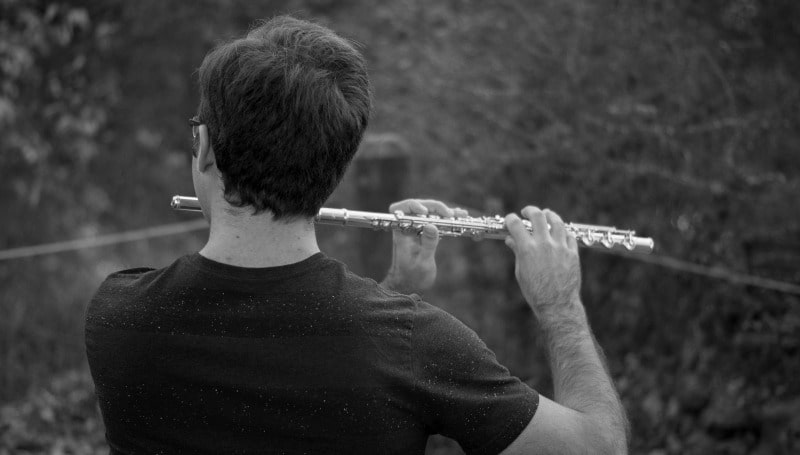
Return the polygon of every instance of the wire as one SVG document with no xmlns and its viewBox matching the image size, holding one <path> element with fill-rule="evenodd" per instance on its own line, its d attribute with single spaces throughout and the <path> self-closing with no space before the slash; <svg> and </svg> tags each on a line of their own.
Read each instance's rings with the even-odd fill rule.
<svg viewBox="0 0 800 455">
<path fill-rule="evenodd" d="M 0 250 L 0 261 L 18 259 L 111 245 L 179 234 L 206 229 L 208 225 L 205 219 L 169 224 L 99 236 L 95 237 L 65 241 Z M 800 295 L 800 285 L 736 272 L 720 267 L 710 267 L 663 255 L 639 255 L 612 250 L 602 250 L 598 249 L 594 251 L 626 257 L 626 258 L 686 273 L 722 280 L 737 285 L 745 285 L 790 294 Z"/>
<path fill-rule="evenodd" d="M 663 255 L 637 255 L 623 252 L 597 249 L 592 251 L 612 254 L 686 273 L 727 281 L 733 284 L 752 286 L 784 293 L 800 295 L 800 285 L 732 271 L 721 267 L 710 267 Z"/>
<path fill-rule="evenodd" d="M 0 251 L 0 261 L 24 258 L 90 248 L 137 241 L 158 237 L 168 236 L 200 230 L 207 227 L 207 222 L 203 219 L 191 221 L 169 224 L 99 236 L 95 237 L 28 246 L 13 248 Z"/>
</svg>

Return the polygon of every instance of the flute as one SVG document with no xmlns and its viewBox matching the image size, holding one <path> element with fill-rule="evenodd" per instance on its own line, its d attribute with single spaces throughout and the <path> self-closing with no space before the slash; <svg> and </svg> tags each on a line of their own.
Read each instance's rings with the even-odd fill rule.
<svg viewBox="0 0 800 455">
<path fill-rule="evenodd" d="M 377 230 L 396 230 L 408 233 L 421 233 L 423 225 L 432 224 L 437 227 L 440 237 L 469 237 L 476 240 L 487 239 L 504 239 L 509 235 L 503 218 L 498 215 L 493 217 L 466 217 L 450 218 L 433 215 L 407 215 L 400 211 L 392 213 L 381 213 L 332 208 L 321 208 L 314 221 L 319 224 L 337 225 L 370 228 Z M 653 252 L 654 242 L 651 238 L 636 236 L 633 230 L 620 230 L 614 227 L 572 223 L 565 223 L 565 229 L 575 237 L 580 246 L 625 251 L 647 254 Z M 171 206 L 174 210 L 203 211 L 196 197 L 176 196 L 172 197 Z M 522 220 L 525 226 L 531 233 L 533 229 L 529 220 Z"/>
</svg>

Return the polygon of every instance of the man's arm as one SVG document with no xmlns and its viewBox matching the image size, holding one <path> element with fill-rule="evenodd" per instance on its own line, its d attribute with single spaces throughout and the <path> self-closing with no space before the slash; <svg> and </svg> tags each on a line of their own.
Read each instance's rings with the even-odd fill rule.
<svg viewBox="0 0 800 455">
<path fill-rule="evenodd" d="M 556 454 L 587 453 L 627 454 L 628 423 L 620 400 L 611 380 L 601 352 L 595 341 L 579 296 L 580 284 L 580 268 L 576 239 L 565 230 L 563 221 L 553 212 L 529 206 L 521 212 L 533 224 L 533 234 L 529 233 L 518 216 L 512 214 L 505 218 L 511 236 L 505 241 L 516 255 L 516 275 L 524 296 L 536 315 L 544 337 L 554 380 L 555 402 L 541 396 L 538 410 L 524 431 L 503 453 L 507 454 L 530 453 L 552 453 Z"/>
</svg>

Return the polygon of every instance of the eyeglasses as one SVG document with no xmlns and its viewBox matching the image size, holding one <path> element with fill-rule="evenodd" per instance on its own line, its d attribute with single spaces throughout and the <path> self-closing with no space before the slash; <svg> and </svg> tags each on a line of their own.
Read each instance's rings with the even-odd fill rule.
<svg viewBox="0 0 800 455">
<path fill-rule="evenodd" d="M 204 123 L 200 120 L 199 116 L 195 116 L 189 119 L 189 125 L 191 126 L 192 130 L 192 137 L 196 139 L 198 134 L 198 127 Z"/>
<path fill-rule="evenodd" d="M 191 128 L 193 140 L 196 142 L 199 134 L 199 127 L 202 123 L 199 116 L 195 116 L 189 119 L 189 124 Z M 195 157 L 197 156 L 197 144 L 193 143 L 192 152 L 192 156 Z"/>
</svg>

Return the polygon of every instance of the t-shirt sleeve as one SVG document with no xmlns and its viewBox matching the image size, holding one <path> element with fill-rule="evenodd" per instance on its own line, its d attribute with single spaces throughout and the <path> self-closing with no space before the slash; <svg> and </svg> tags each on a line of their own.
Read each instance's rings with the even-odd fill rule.
<svg viewBox="0 0 800 455">
<path fill-rule="evenodd" d="M 538 406 L 539 397 L 537 392 L 510 374 L 506 368 L 498 363 L 495 355 L 475 333 L 452 315 L 427 303 L 418 300 L 413 335 L 413 356 L 415 380 L 415 388 L 419 398 L 424 420 L 432 432 L 441 434 L 456 440 L 468 454 L 495 454 L 501 452 L 517 438 L 531 420 Z"/>
</svg>

